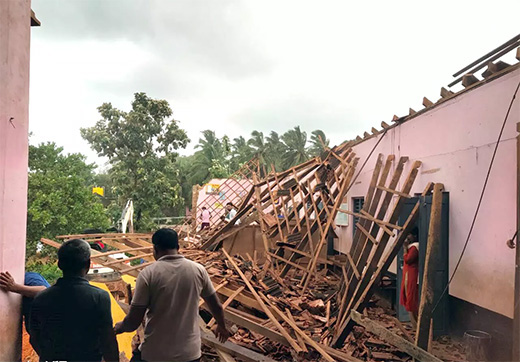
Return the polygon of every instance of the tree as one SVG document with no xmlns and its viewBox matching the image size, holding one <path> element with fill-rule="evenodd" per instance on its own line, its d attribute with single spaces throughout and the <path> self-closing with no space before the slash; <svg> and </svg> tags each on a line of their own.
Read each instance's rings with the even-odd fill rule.
<svg viewBox="0 0 520 362">
<path fill-rule="evenodd" d="M 43 143 L 37 146 L 29 146 L 28 201 L 27 224 L 27 257 L 35 255 L 40 238 L 54 238 L 58 235 L 80 233 L 87 228 L 98 228 L 103 229 L 109 227 L 109 219 L 98 197 L 92 194 L 91 188 L 94 177 L 94 165 L 85 163 L 85 156 L 78 154 L 63 154 L 63 148 L 57 147 L 55 143 Z"/>
<path fill-rule="evenodd" d="M 255 130 L 251 133 L 251 137 L 248 141 L 248 145 L 252 148 L 253 152 L 253 156 L 257 158 L 261 165 L 267 165 L 267 159 L 266 161 L 267 152 L 268 148 L 267 147 L 266 141 L 262 132 L 261 132 Z"/>
<path fill-rule="evenodd" d="M 306 132 L 302 132 L 299 126 L 297 126 L 282 135 L 282 140 L 285 144 L 287 148 L 285 153 L 283 157 L 283 163 L 285 168 L 289 168 L 304 162 L 308 159 L 308 155 L 306 147 L 307 141 L 307 136 Z"/>
<path fill-rule="evenodd" d="M 271 131 L 269 136 L 266 138 L 267 142 L 267 158 L 270 165 L 274 165 L 276 171 L 283 171 L 283 156 L 287 149 L 277 132 Z"/>
<path fill-rule="evenodd" d="M 228 157 L 231 151 L 230 149 L 228 136 L 224 136 L 222 140 L 217 137 L 214 131 L 209 130 L 202 131 L 203 137 L 199 139 L 199 143 L 195 146 L 198 150 L 195 154 L 194 164 L 192 165 L 193 169 L 192 180 L 198 183 L 203 183 L 209 181 L 209 179 L 222 176 L 226 177 L 229 173 Z"/>
<path fill-rule="evenodd" d="M 311 133 L 310 141 L 311 145 L 308 151 L 310 156 L 320 156 L 329 146 L 330 140 L 327 139 L 323 131 L 321 130 L 316 130 Z"/>
<path fill-rule="evenodd" d="M 244 164 L 253 158 L 253 151 L 246 140 L 242 135 L 238 137 L 233 139 L 233 142 L 231 148 L 231 167 L 232 171 L 236 171 Z"/>
<path fill-rule="evenodd" d="M 109 103 L 105 103 L 98 108 L 101 118 L 93 127 L 81 129 L 81 135 L 100 156 L 108 157 L 111 168 L 109 172 L 114 184 L 113 190 L 119 205 L 123 205 L 127 199 L 132 199 L 136 210 L 136 229 L 143 228 L 149 221 L 150 217 L 164 215 L 164 211 L 183 204 L 181 193 L 181 188 L 177 180 L 177 170 L 175 161 L 178 155 L 176 151 L 181 148 L 185 148 L 189 140 L 184 130 L 179 127 L 179 122 L 172 118 L 172 111 L 167 101 L 149 98 L 145 93 L 135 93 L 130 112 L 121 111 L 115 108 Z"/>
</svg>

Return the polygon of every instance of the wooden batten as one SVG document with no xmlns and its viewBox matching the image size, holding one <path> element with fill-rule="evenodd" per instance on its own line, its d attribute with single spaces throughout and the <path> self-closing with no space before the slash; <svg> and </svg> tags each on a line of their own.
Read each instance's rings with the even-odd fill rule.
<svg viewBox="0 0 520 362">
<path fill-rule="evenodd" d="M 393 115 L 392 121 L 394 122 L 398 120 L 399 120 L 400 117 L 396 116 L 398 115 Z"/>
<path fill-rule="evenodd" d="M 417 113 L 414 109 L 410 108 L 409 109 L 409 115 L 411 116 Z"/>
<path fill-rule="evenodd" d="M 490 76 L 507 68 L 511 65 L 507 63 L 502 61 L 498 61 L 494 63 L 489 61 L 487 69 L 481 74 L 485 78 L 491 77 Z"/>
<path fill-rule="evenodd" d="M 357 141 L 361 141 L 363 139 L 359 136 L 356 136 L 355 140 Z"/>
<path fill-rule="evenodd" d="M 385 129 L 389 128 L 391 126 L 386 123 L 387 122 L 382 121 L 381 123 L 381 127 Z"/>
<path fill-rule="evenodd" d="M 376 128 L 372 127 L 371 130 L 371 131 L 374 135 L 379 133 L 379 132 Z"/>
<path fill-rule="evenodd" d="M 443 98 L 447 98 L 453 95 L 455 93 L 451 91 L 446 89 L 445 87 L 442 87 L 440 91 L 440 96 Z"/>
<path fill-rule="evenodd" d="M 429 107 L 435 104 L 426 97 L 423 97 L 423 99 L 422 103 L 424 107 Z"/>
<path fill-rule="evenodd" d="M 370 134 L 368 132 L 364 132 L 363 136 L 365 136 L 362 138 L 366 138 L 370 137 Z"/>
<path fill-rule="evenodd" d="M 520 47 L 518 47 L 516 53 L 516 58 L 519 62 L 520 60 Z"/>
<path fill-rule="evenodd" d="M 462 80 L 462 84 L 464 87 L 468 87 L 475 83 L 479 82 L 479 79 L 474 75 L 470 73 L 464 75 Z"/>
</svg>

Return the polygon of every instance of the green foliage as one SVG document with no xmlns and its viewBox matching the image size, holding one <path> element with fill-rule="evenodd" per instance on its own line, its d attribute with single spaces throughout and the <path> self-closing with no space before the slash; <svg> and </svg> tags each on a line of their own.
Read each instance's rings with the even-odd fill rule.
<svg viewBox="0 0 520 362">
<path fill-rule="evenodd" d="M 311 136 L 310 141 L 311 145 L 309 148 L 309 155 L 314 157 L 316 156 L 320 156 L 329 146 L 330 140 L 327 139 L 323 131 L 321 130 L 316 130 L 311 133 Z"/>
<path fill-rule="evenodd" d="M 25 270 L 28 272 L 35 272 L 41 274 L 52 286 L 56 282 L 58 278 L 62 277 L 62 271 L 58 267 L 56 262 L 46 262 L 43 260 L 29 260 L 26 264 Z"/>
<path fill-rule="evenodd" d="M 306 147 L 307 141 L 307 136 L 306 132 L 302 132 L 299 126 L 297 126 L 282 135 L 282 139 L 286 146 L 286 150 L 283 156 L 283 164 L 286 169 L 304 162 L 309 158 L 308 152 Z"/>
<path fill-rule="evenodd" d="M 63 154 L 63 148 L 57 146 L 53 143 L 47 143 L 36 146 L 29 146 L 28 202 L 27 223 L 27 257 L 36 254 L 38 241 L 42 238 L 54 238 L 58 235 L 82 232 L 86 228 L 106 228 L 110 224 L 102 204 L 101 204 L 96 196 L 91 193 L 94 166 L 86 163 L 83 154 Z"/>
<path fill-rule="evenodd" d="M 117 204 L 122 205 L 129 199 L 133 200 L 136 211 L 136 229 L 145 230 L 150 226 L 150 218 L 154 216 L 161 216 L 165 210 L 169 210 L 183 204 L 182 192 L 178 180 L 178 170 L 176 166 L 177 150 L 185 147 L 189 141 L 185 131 L 179 127 L 178 121 L 172 118 L 172 111 L 167 101 L 152 99 L 144 93 L 136 93 L 129 112 L 122 111 L 115 108 L 108 102 L 97 108 L 102 118 L 93 127 L 81 129 L 81 135 L 99 155 L 107 157 L 111 166 L 109 173 L 113 183 L 113 191 Z"/>
</svg>

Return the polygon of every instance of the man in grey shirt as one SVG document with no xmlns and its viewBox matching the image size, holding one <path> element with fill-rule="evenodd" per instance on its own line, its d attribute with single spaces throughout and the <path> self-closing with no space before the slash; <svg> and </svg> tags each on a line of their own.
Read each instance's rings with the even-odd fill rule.
<svg viewBox="0 0 520 362">
<path fill-rule="evenodd" d="M 164 228 L 155 232 L 152 238 L 154 257 L 157 261 L 141 271 L 137 279 L 134 295 L 129 313 L 126 318 L 114 327 L 117 334 L 136 330 L 141 323 L 146 312 L 144 339 L 138 350 L 134 351 L 133 361 L 165 361 L 188 362 L 201 360 L 201 343 L 199 321 L 199 302 L 200 296 L 204 299 L 217 323 L 216 335 L 223 342 L 229 337 L 229 333 L 225 326 L 223 309 L 207 272 L 203 266 L 185 258 L 178 253 L 179 248 L 177 232 L 171 229 Z"/>
</svg>

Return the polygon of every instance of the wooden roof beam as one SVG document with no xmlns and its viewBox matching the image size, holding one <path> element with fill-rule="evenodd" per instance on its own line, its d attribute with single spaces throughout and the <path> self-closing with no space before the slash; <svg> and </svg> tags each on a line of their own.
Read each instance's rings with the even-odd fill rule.
<svg viewBox="0 0 520 362">
<path fill-rule="evenodd" d="M 435 104 L 426 97 L 423 97 L 423 99 L 422 103 L 425 108 L 429 107 Z"/>
<path fill-rule="evenodd" d="M 488 63 L 488 67 L 487 68 L 482 74 L 483 78 L 487 78 L 496 73 L 499 72 L 504 69 L 508 68 L 511 65 L 507 63 L 502 61 L 498 61 L 494 63 L 492 62 Z"/>
<path fill-rule="evenodd" d="M 466 88 L 480 81 L 479 80 L 474 74 L 473 74 L 469 73 L 464 75 L 462 81 L 462 85 Z"/>
</svg>

